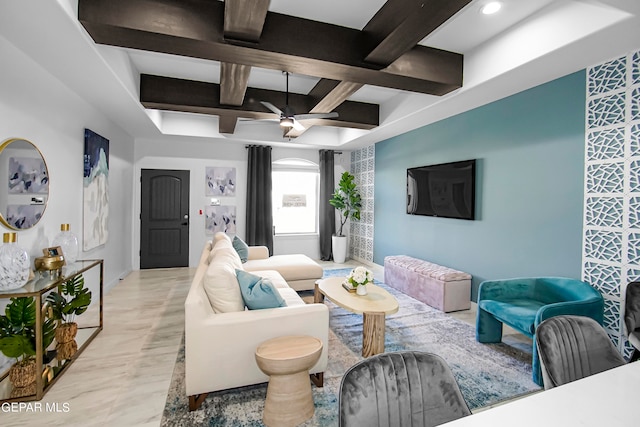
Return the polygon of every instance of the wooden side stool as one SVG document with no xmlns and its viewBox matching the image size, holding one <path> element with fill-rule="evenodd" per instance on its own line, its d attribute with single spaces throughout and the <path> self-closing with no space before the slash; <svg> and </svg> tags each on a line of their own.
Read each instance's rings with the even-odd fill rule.
<svg viewBox="0 0 640 427">
<path fill-rule="evenodd" d="M 312 417 L 314 413 L 314 404 L 312 396 L 309 369 L 317 363 L 322 351 L 322 343 L 319 339 L 309 336 L 284 336 L 265 341 L 256 350 L 255 356 L 258 367 L 266 374 L 270 376 L 263 415 L 263 423 L 269 427 L 292 427 L 298 425 Z"/>
</svg>

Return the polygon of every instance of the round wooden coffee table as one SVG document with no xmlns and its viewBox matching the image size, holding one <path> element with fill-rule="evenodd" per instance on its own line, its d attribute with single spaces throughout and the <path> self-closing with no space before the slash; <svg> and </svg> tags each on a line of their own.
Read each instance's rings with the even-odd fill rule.
<svg viewBox="0 0 640 427">
<path fill-rule="evenodd" d="M 256 350 L 255 357 L 259 368 L 266 374 L 270 376 L 263 415 L 263 423 L 269 427 L 281 427 L 296 426 L 313 416 L 314 408 L 309 371 L 318 361 L 322 351 L 322 343 L 319 339 L 309 336 L 285 336 L 264 341 Z"/>
</svg>

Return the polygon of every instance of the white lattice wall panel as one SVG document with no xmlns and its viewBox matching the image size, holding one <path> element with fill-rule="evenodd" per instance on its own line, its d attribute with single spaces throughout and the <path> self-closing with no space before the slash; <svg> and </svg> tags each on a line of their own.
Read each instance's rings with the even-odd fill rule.
<svg viewBox="0 0 640 427">
<path fill-rule="evenodd" d="M 596 66 L 591 67 L 588 71 L 587 92 L 588 96 L 595 96 L 620 89 L 623 89 L 626 85 L 626 57 L 621 57 Z"/>
<path fill-rule="evenodd" d="M 585 188 L 582 278 L 602 292 L 605 299 L 604 324 L 612 340 L 626 357 L 631 352 L 622 327 L 621 317 L 624 307 L 624 297 L 627 283 L 640 279 L 640 51 L 590 67 L 587 71 L 585 139 Z"/>
<path fill-rule="evenodd" d="M 597 230 L 591 229 L 585 229 L 585 239 L 584 254 L 587 259 L 602 260 L 616 260 L 621 259 L 623 246 L 622 243 L 622 233 L 618 231 Z"/>
<path fill-rule="evenodd" d="M 631 120 L 640 120 L 640 87 L 632 89 L 631 94 L 630 104 L 631 116 Z"/>
<path fill-rule="evenodd" d="M 583 279 L 595 287 L 602 293 L 619 298 L 620 296 L 621 270 L 619 266 L 606 265 L 593 262 L 585 262 L 584 265 Z"/>
<path fill-rule="evenodd" d="M 587 140 L 587 160 L 604 160 L 618 158 L 622 158 L 624 155 L 624 128 L 620 127 L 616 128 L 597 131 L 588 133 Z"/>
<path fill-rule="evenodd" d="M 624 123 L 625 119 L 625 93 L 622 92 L 611 95 L 604 96 L 594 99 L 588 101 L 588 111 L 587 115 L 588 121 L 588 127 L 592 128 L 608 126 Z"/>
<path fill-rule="evenodd" d="M 589 194 L 598 193 L 604 193 L 608 194 L 615 193 L 623 193 L 624 175 L 624 162 L 616 162 L 614 163 L 602 163 L 588 164 L 586 168 L 587 173 L 586 182 L 586 189 Z"/>
<path fill-rule="evenodd" d="M 374 184 L 375 162 L 375 145 L 351 152 L 351 172 L 354 176 L 362 197 L 361 221 L 351 221 L 350 227 L 351 245 L 351 257 L 369 262 L 373 262 L 373 240 Z"/>
<path fill-rule="evenodd" d="M 617 336 L 621 335 L 619 331 L 621 319 L 621 305 L 616 301 L 611 299 L 605 298 L 604 311 L 604 324 L 608 329 L 610 334 Z"/>
<path fill-rule="evenodd" d="M 621 228 L 623 220 L 623 212 L 624 206 L 623 201 L 623 197 L 588 197 L 586 201 L 585 212 L 585 222 L 588 226 Z"/>
<path fill-rule="evenodd" d="M 640 156 L 640 124 L 632 124 L 629 128 L 630 146 L 629 148 L 631 156 Z"/>
</svg>

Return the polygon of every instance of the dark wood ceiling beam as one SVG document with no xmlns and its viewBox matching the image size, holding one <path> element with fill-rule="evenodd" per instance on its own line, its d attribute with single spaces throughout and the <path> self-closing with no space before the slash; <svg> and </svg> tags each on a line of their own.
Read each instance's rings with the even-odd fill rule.
<svg viewBox="0 0 640 427">
<path fill-rule="evenodd" d="M 233 105 L 237 106 L 242 105 L 248 85 L 248 81 L 252 67 L 244 65 L 230 63 L 221 63 L 220 74 L 221 89 L 220 90 L 220 104 Z"/>
<path fill-rule="evenodd" d="M 225 39 L 233 39 L 254 42 L 258 41 L 262 32 L 270 0 L 225 0 L 224 5 L 224 19 L 223 32 Z M 251 71 L 251 66 L 226 62 L 222 62 L 220 71 L 221 93 L 220 103 L 231 105 L 242 105 Z M 232 129 L 236 127 L 234 121 Z"/>
<path fill-rule="evenodd" d="M 234 115 L 220 115 L 219 118 L 219 133 L 234 134 L 237 121 L 237 117 Z"/>
<path fill-rule="evenodd" d="M 332 112 L 337 106 L 341 104 L 363 86 L 362 84 L 349 82 L 340 82 L 328 93 L 311 109 L 310 113 L 325 113 Z"/>
<path fill-rule="evenodd" d="M 362 31 L 370 38 L 377 41 L 376 47 L 365 57 L 365 61 L 384 65 L 388 65 L 412 48 L 428 35 L 467 5 L 472 0 L 389 0 L 385 4 L 365 27 Z"/>
<path fill-rule="evenodd" d="M 401 59 L 397 66 L 383 71 L 380 65 L 367 63 L 364 59 L 368 52 L 365 37 L 361 31 L 280 14 L 268 12 L 259 43 L 226 41 L 223 33 L 224 3 L 219 1 L 183 0 L 79 0 L 79 20 L 97 43 L 160 52 L 285 71 L 318 77 L 437 95 L 442 95 L 460 87 L 462 83 L 462 56 L 454 53 L 443 54 L 440 50 L 419 46 L 415 48 L 414 56 L 433 66 L 415 68 Z"/>
<path fill-rule="evenodd" d="M 224 21 L 223 34 L 226 39 L 233 39 L 254 42 L 258 42 L 261 34 L 270 2 L 270 0 L 224 0 Z"/>
<path fill-rule="evenodd" d="M 284 101 L 284 93 L 265 89 L 248 88 L 243 104 L 239 106 L 224 105 L 220 103 L 220 85 L 213 83 L 201 82 L 158 76 L 142 74 L 140 80 L 140 101 L 147 108 L 225 116 L 241 117 L 257 119 L 278 119 L 277 115 L 266 109 L 260 102 L 265 101 L 278 106 L 282 105 Z M 340 117 L 336 119 L 325 120 L 323 123 L 333 126 L 351 127 L 365 129 L 371 129 L 379 125 L 379 106 L 375 104 L 349 101 L 343 103 L 336 109 Z M 314 103 L 314 99 L 307 95 L 289 93 L 289 105 L 297 112 L 304 113 L 310 110 Z"/>
<path fill-rule="evenodd" d="M 375 46 L 366 57 L 366 61 L 388 66 L 385 71 L 399 73 L 420 69 L 424 74 L 425 68 L 431 68 L 430 72 L 441 72 L 445 74 L 456 75 L 456 69 L 462 69 L 462 61 L 457 64 L 452 68 L 436 70 L 432 69 L 434 61 L 421 61 L 419 52 L 421 48 L 416 47 L 417 43 L 447 20 L 470 2 L 470 0 L 388 0 L 362 30 L 371 46 Z M 342 82 L 339 90 L 332 86 L 329 90 L 330 83 L 325 78 L 316 85 L 318 94 L 323 87 L 324 93 L 321 100 L 311 112 L 327 112 L 347 99 L 364 85 L 350 82 Z M 454 59 L 443 62 L 452 64 L 457 61 Z"/>
</svg>

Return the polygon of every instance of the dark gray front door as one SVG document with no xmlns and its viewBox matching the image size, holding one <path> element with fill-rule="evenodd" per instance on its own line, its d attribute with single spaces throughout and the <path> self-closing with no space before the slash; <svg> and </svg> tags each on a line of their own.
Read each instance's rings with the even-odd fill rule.
<svg viewBox="0 0 640 427">
<path fill-rule="evenodd" d="M 141 212 L 140 269 L 155 268 L 184 267 L 189 265 L 189 171 L 177 170 L 161 170 L 141 169 Z"/>
</svg>

